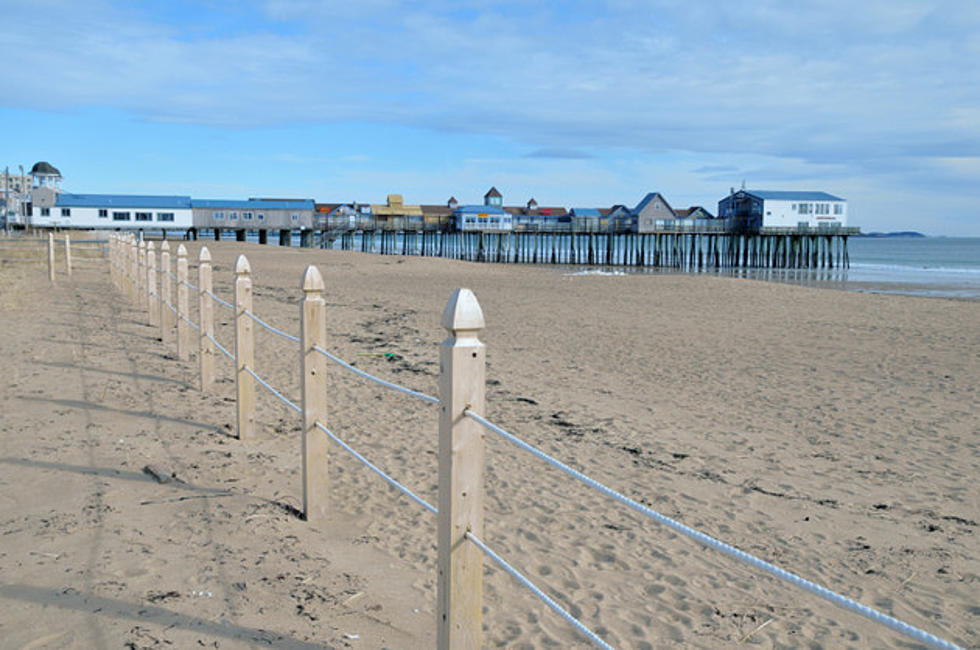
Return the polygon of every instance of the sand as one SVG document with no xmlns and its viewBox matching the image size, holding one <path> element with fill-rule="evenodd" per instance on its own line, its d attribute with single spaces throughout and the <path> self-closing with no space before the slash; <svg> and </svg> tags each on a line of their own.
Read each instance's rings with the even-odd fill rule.
<svg viewBox="0 0 980 650">
<path fill-rule="evenodd" d="M 364 370 L 436 395 L 441 311 L 454 287 L 474 289 L 487 319 L 487 417 L 564 461 L 660 512 L 857 600 L 967 647 L 978 647 L 980 575 L 980 360 L 980 302 L 852 293 L 734 279 L 677 275 L 570 275 L 568 270 L 270 247 L 228 242 L 188 242 L 192 261 L 203 243 L 214 255 L 216 292 L 230 301 L 234 259 L 244 251 L 253 267 L 256 313 L 287 332 L 299 334 L 300 277 L 307 264 L 317 264 L 326 279 L 329 347 Z M 0 644 L 4 647 L 433 647 L 435 636 L 435 517 L 388 487 L 334 445 L 330 462 L 332 516 L 314 525 L 299 519 L 299 418 L 258 388 L 259 441 L 236 441 L 231 364 L 218 358 L 218 383 L 210 394 L 197 391 L 197 361 L 179 362 L 141 311 L 113 289 L 103 264 L 77 260 L 74 277 L 49 290 L 44 266 L 10 262 L 0 266 L 0 345 L 5 359 L 0 379 Z M 903 637 L 678 536 L 573 481 L 492 434 L 487 437 L 485 541 L 615 647 L 898 647 Z M 437 415 L 434 406 L 384 389 L 330 366 L 330 426 L 338 435 L 432 503 L 437 503 Z M 489 562 L 485 579 L 485 644 L 490 647 L 587 647 L 585 639 Z M 259 329 L 256 370 L 293 400 L 300 399 L 296 345 Z M 231 346 L 230 312 L 218 306 L 218 340 Z"/>
</svg>

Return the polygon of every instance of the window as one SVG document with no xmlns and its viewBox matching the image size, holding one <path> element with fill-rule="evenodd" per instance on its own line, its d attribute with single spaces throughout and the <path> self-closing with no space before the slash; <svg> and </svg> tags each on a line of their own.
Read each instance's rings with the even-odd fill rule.
<svg viewBox="0 0 980 650">
<path fill-rule="evenodd" d="M 221 211 L 214 211 L 213 216 L 214 220 L 223 220 L 224 218 L 224 213 Z"/>
<path fill-rule="evenodd" d="M 241 217 L 245 220 L 252 220 L 253 218 L 253 213 L 251 212 L 243 212 Z"/>
<path fill-rule="evenodd" d="M 62 208 L 61 211 L 61 216 L 64 217 L 69 217 L 71 216 L 71 212 L 70 208 Z"/>
<path fill-rule="evenodd" d="M 260 221 L 264 221 L 265 219 L 265 215 L 262 213 L 258 213 L 257 218 Z"/>
<path fill-rule="evenodd" d="M 297 214 L 293 214 L 291 217 L 292 221 L 298 221 L 299 217 Z"/>
<path fill-rule="evenodd" d="M 842 205 L 838 203 L 834 205 L 834 214 L 837 215 L 841 215 L 842 213 Z"/>
<path fill-rule="evenodd" d="M 135 221 L 152 221 L 152 213 L 148 212 L 135 212 Z"/>
<path fill-rule="evenodd" d="M 229 215 L 229 220 L 237 220 L 238 218 L 238 213 L 236 212 L 230 212 Z"/>
<path fill-rule="evenodd" d="M 115 221 L 130 221 L 130 212 L 112 212 L 112 219 Z"/>
<path fill-rule="evenodd" d="M 174 213 L 170 212 L 164 213 L 157 213 L 157 222 L 174 222 Z"/>
<path fill-rule="evenodd" d="M 106 209 L 98 209 L 98 217 L 101 218 L 107 218 L 108 216 L 108 210 Z"/>
<path fill-rule="evenodd" d="M 41 210 L 41 215 L 42 217 L 46 216 L 50 216 L 50 209 L 46 207 L 42 207 Z"/>
</svg>

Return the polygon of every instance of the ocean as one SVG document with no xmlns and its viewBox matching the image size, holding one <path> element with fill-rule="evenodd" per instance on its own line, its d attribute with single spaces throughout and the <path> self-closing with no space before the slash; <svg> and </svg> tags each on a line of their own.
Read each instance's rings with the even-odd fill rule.
<svg viewBox="0 0 980 650">
<path fill-rule="evenodd" d="M 780 270 L 757 269 L 722 272 L 720 273 L 763 280 L 864 292 L 980 300 L 980 238 L 898 237 L 851 237 L 848 242 L 850 265 L 849 269 Z"/>
</svg>

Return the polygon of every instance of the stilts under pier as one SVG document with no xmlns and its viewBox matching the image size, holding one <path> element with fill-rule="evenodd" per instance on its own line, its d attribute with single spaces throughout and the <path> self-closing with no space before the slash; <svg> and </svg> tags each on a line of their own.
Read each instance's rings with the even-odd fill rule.
<svg viewBox="0 0 980 650">
<path fill-rule="evenodd" d="M 703 270 L 753 268 L 815 269 L 849 267 L 848 237 L 859 233 L 859 228 L 845 228 L 832 231 L 822 231 L 818 229 L 745 233 L 722 232 L 670 231 L 643 233 L 563 232 L 514 231 L 510 232 L 461 232 L 386 230 L 322 231 L 323 246 L 381 254 L 430 256 L 481 262 L 667 268 L 682 270 Z"/>
</svg>

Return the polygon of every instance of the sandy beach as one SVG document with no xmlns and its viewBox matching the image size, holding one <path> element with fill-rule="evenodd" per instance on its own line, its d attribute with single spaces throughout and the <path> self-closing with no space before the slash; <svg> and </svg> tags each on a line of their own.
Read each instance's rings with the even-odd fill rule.
<svg viewBox="0 0 980 650">
<path fill-rule="evenodd" d="M 453 288 L 473 289 L 486 317 L 488 418 L 581 471 L 674 519 L 964 647 L 980 647 L 980 332 L 980 302 L 855 293 L 720 277 L 673 275 L 571 275 L 561 269 L 271 247 L 231 242 L 187 242 L 193 275 L 200 245 L 207 245 L 215 260 L 215 292 L 231 301 L 235 257 L 244 252 L 252 265 L 256 314 L 287 333 L 298 334 L 301 272 L 315 263 L 325 277 L 329 347 L 370 373 L 436 395 L 441 312 Z M 114 290 L 105 264 L 81 259 L 71 280 L 60 273 L 52 290 L 41 264 L 8 263 L 0 266 L 0 405 L 0 648 L 278 647 L 431 648 L 435 643 L 435 517 L 389 487 L 334 445 L 330 459 L 332 517 L 312 525 L 299 518 L 299 417 L 259 388 L 259 441 L 236 440 L 232 365 L 219 356 L 215 390 L 198 392 L 196 357 L 182 363 L 139 308 Z M 501 439 L 487 434 L 485 541 L 614 647 L 910 647 L 903 637 L 687 540 L 582 486 Z M 432 405 L 393 393 L 331 365 L 329 415 L 331 430 L 431 503 L 437 500 L 437 412 Z M 586 640 L 489 561 L 485 577 L 485 645 L 511 648 L 588 647 Z M 256 371 L 295 401 L 299 401 L 298 347 L 259 329 Z M 232 344 L 231 312 L 217 306 L 217 339 Z"/>
</svg>

